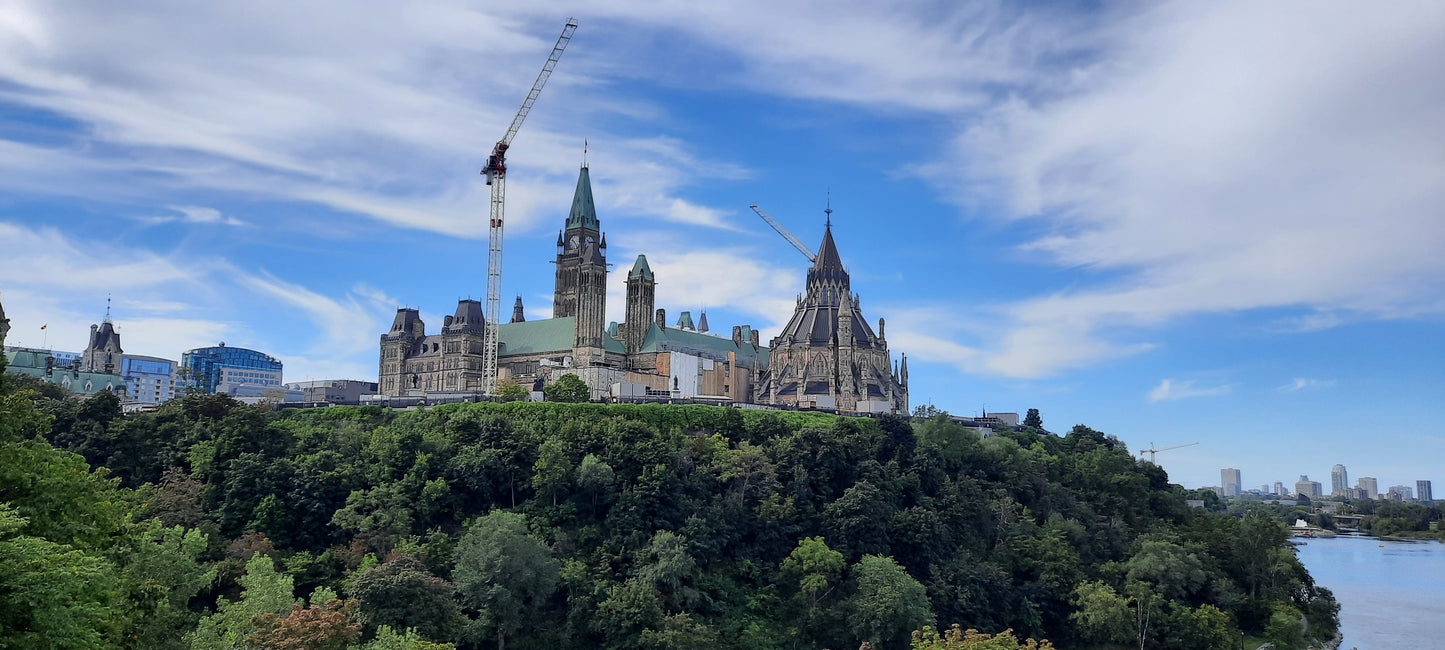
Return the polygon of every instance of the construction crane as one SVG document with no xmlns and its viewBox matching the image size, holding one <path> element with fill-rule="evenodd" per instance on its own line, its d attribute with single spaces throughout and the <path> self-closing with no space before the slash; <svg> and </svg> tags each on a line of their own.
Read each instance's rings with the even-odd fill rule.
<svg viewBox="0 0 1445 650">
<path fill-rule="evenodd" d="M 1155 448 L 1154 444 L 1152 441 L 1149 448 L 1140 450 L 1140 456 L 1148 452 L 1150 462 L 1157 465 L 1156 458 L 1157 452 L 1166 451 L 1200 444 L 1197 442 L 1193 442 L 1182 444 L 1161 448 Z"/>
<path fill-rule="evenodd" d="M 491 187 L 486 309 L 485 314 L 483 388 L 484 394 L 495 395 L 498 371 L 500 304 L 504 223 L 506 164 L 506 154 L 513 139 L 550 76 L 577 27 L 576 20 L 569 18 L 550 55 L 503 137 L 496 143 L 481 173 L 486 176 L 486 184 Z"/>
<path fill-rule="evenodd" d="M 806 245 L 790 232 L 786 229 L 775 219 L 765 211 L 758 204 L 754 203 L 749 206 L 755 212 L 775 230 L 812 262 L 816 260 L 816 256 Z"/>
</svg>

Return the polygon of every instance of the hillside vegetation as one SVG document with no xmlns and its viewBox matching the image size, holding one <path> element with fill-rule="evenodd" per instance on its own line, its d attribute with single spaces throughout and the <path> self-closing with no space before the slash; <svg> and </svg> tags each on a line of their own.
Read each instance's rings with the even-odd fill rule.
<svg viewBox="0 0 1445 650">
<path fill-rule="evenodd" d="M 1193 511 L 1160 467 L 1135 460 L 1118 440 L 1080 425 L 1062 437 L 1029 428 L 981 437 L 947 419 L 855 418 L 709 407 L 515 403 L 451 405 L 406 412 L 346 407 L 270 412 L 219 396 L 187 396 L 144 415 L 124 416 L 108 392 L 80 402 L 19 388 L 11 381 L 0 402 L 0 648 L 258 648 L 794 648 L 1017 647 L 1014 639 L 1047 638 L 1057 647 L 1237 648 L 1241 630 L 1288 648 L 1334 634 L 1336 605 L 1298 563 L 1277 520 Z"/>
</svg>

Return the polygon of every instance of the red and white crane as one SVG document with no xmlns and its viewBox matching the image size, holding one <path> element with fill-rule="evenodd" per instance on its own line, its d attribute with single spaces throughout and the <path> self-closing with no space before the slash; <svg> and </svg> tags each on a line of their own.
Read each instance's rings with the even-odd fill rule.
<svg viewBox="0 0 1445 650">
<path fill-rule="evenodd" d="M 491 187 L 486 310 L 485 317 L 483 390 L 486 395 L 496 395 L 499 346 L 497 329 L 499 325 L 503 243 L 506 167 L 506 154 L 512 141 L 551 74 L 577 27 L 576 20 L 569 18 L 549 57 L 502 139 L 497 142 L 481 172 Z"/>
</svg>

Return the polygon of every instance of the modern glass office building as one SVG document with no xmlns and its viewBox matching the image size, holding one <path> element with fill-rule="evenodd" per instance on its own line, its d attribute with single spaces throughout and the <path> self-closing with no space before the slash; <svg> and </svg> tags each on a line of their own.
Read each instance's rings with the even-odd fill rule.
<svg viewBox="0 0 1445 650">
<path fill-rule="evenodd" d="M 174 397 L 176 390 L 176 361 L 155 357 L 132 355 L 123 355 L 121 366 L 121 375 L 126 384 L 131 402 L 146 404 L 159 404 Z"/>
<path fill-rule="evenodd" d="M 240 385 L 280 386 L 282 382 L 282 362 L 272 356 L 256 351 L 243 348 L 229 347 L 222 343 L 217 346 L 190 350 L 183 353 L 181 365 L 183 378 L 187 385 L 195 386 L 209 393 L 217 393 L 223 384 Z"/>
</svg>

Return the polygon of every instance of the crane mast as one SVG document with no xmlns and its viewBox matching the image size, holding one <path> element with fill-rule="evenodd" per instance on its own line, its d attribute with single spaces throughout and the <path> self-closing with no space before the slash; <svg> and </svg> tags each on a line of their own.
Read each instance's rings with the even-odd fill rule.
<svg viewBox="0 0 1445 650">
<path fill-rule="evenodd" d="M 755 212 L 775 230 L 812 262 L 816 260 L 815 254 L 801 241 L 758 205 L 754 203 L 749 206 Z"/>
<path fill-rule="evenodd" d="M 483 390 L 486 395 L 495 395 L 498 370 L 501 278 L 503 250 L 506 167 L 506 154 L 514 137 L 527 116 L 577 27 L 576 20 L 569 18 L 550 55 L 503 137 L 496 143 L 481 173 L 486 176 L 486 184 L 491 186 L 486 304 L 485 308 Z"/>
</svg>

